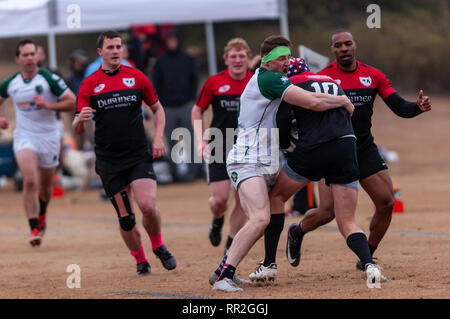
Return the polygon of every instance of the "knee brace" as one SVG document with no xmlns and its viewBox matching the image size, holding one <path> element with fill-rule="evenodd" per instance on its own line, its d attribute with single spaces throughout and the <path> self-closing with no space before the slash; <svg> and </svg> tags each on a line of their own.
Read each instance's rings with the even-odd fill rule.
<svg viewBox="0 0 450 319">
<path fill-rule="evenodd" d="M 122 192 L 121 193 L 122 199 L 128 215 L 124 217 L 120 216 L 120 212 L 116 201 L 114 197 L 110 197 L 110 199 L 117 213 L 120 227 L 125 231 L 129 231 L 133 229 L 133 228 L 136 224 L 135 220 L 135 216 L 131 209 L 131 207 L 130 203 L 128 199 L 127 193 L 124 191 Z"/>
</svg>

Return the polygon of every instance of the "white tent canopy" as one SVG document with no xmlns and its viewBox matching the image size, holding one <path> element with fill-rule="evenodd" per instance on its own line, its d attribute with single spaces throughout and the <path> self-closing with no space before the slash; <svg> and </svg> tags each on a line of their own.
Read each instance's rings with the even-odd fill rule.
<svg viewBox="0 0 450 319">
<path fill-rule="evenodd" d="M 17 37 L 31 35 L 38 35 L 47 34 L 49 31 L 48 0 L 24 0 L 20 1 L 8 0 L 0 1 L 0 38 L 9 37 Z"/>
<path fill-rule="evenodd" d="M 153 23 L 154 24 L 173 24 L 206 23 L 206 28 L 209 58 L 213 56 L 214 42 L 212 28 L 212 22 L 266 19 L 280 19 L 282 34 L 288 36 L 286 12 L 286 0 L 127 0 L 0 0 L 0 38 L 33 35 L 49 35 L 49 45 L 50 67 L 56 67 L 56 57 L 54 43 L 54 35 L 59 34 L 93 32 L 109 29 L 126 29 L 132 25 Z M 211 69 L 211 58 L 210 61 L 210 73 L 214 73 Z"/>
</svg>

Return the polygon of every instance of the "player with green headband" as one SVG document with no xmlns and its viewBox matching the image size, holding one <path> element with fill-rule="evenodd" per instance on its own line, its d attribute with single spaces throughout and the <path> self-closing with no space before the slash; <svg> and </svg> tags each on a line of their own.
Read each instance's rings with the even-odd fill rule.
<svg viewBox="0 0 450 319">
<path fill-rule="evenodd" d="M 270 220 L 271 211 L 268 193 L 271 187 L 275 182 L 284 160 L 279 149 L 278 129 L 276 127 L 276 115 L 279 105 L 283 100 L 292 105 L 296 105 L 314 111 L 323 111 L 334 108 L 343 107 L 351 114 L 355 108 L 346 96 L 334 96 L 326 94 L 309 92 L 291 84 L 286 74 L 290 63 L 290 41 L 281 36 L 271 36 L 264 40 L 261 46 L 262 63 L 248 83 L 240 99 L 240 106 L 238 120 L 238 135 L 237 140 L 227 157 L 227 170 L 233 186 L 238 192 L 241 200 L 241 204 L 248 218 L 247 222 L 236 235 L 228 252 L 217 270 L 220 274 L 212 289 L 229 292 L 243 290 L 232 281 L 237 266 L 247 254 L 251 248 L 262 235 Z"/>
</svg>

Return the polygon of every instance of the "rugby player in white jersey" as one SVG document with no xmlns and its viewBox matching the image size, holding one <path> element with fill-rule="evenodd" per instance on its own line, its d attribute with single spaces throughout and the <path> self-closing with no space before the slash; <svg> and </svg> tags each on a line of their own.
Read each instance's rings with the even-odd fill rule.
<svg viewBox="0 0 450 319">
<path fill-rule="evenodd" d="M 76 98 L 60 76 L 45 69 L 40 69 L 37 64 L 37 46 L 32 40 L 25 39 L 20 41 L 16 48 L 16 61 L 21 70 L 0 84 L 0 106 L 9 96 L 13 100 L 16 116 L 13 143 L 13 149 L 23 180 L 23 196 L 24 206 L 31 230 L 29 242 L 33 247 L 41 244 L 42 236 L 46 228 L 46 210 L 51 197 L 53 186 L 53 177 L 59 162 L 59 158 L 61 135 L 60 128 L 57 121 L 56 112 L 74 112 Z M 8 129 L 9 122 L 5 117 L 0 117 L 0 129 Z"/>
</svg>

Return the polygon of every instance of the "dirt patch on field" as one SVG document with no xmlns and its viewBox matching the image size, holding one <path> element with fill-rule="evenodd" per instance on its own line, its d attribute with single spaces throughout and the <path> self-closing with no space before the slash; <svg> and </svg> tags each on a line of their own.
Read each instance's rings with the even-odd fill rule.
<svg viewBox="0 0 450 319">
<path fill-rule="evenodd" d="M 245 292 L 230 294 L 212 292 L 208 282 L 209 275 L 222 259 L 223 243 L 218 249 L 211 246 L 208 239 L 208 230 L 211 217 L 207 203 L 209 189 L 205 182 L 199 181 L 194 184 L 159 186 L 157 202 L 162 214 L 164 242 L 177 258 L 178 266 L 175 271 L 167 272 L 151 252 L 150 243 L 141 226 L 143 242 L 152 266 L 152 275 L 142 278 L 135 276 L 135 265 L 119 235 L 115 212 L 109 202 L 101 201 L 99 191 L 71 192 L 60 198 L 55 198 L 49 207 L 48 229 L 40 248 L 31 248 L 27 241 L 29 230 L 22 207 L 21 194 L 12 191 L 12 181 L 0 191 L 0 237 L 1 243 L 0 272 L 0 298 L 269 298 L 449 298 L 450 276 L 450 192 L 450 110 L 448 97 L 433 97 L 433 111 L 413 119 L 399 119 L 378 99 L 373 121 L 375 142 L 399 153 L 399 162 L 389 165 L 394 184 L 400 187 L 406 213 L 394 215 L 390 229 L 375 255 L 389 280 L 381 289 L 367 289 L 362 272 L 355 270 L 356 257 L 347 247 L 334 222 L 308 235 L 304 239 L 302 261 L 299 267 L 293 269 L 287 262 L 284 251 L 286 235 L 283 231 L 278 251 L 278 278 L 270 288 L 255 286 L 245 288 Z M 238 268 L 238 275 L 246 278 L 263 256 L 263 242 L 259 241 Z M 374 208 L 367 195 L 360 190 L 356 222 L 367 230 Z M 81 289 L 69 289 L 65 283 L 70 274 L 65 270 L 69 264 L 78 264 L 81 270 Z M 300 218 L 288 218 L 285 225 L 296 222 Z M 224 236 L 228 231 L 228 226 L 224 227 Z"/>
</svg>

